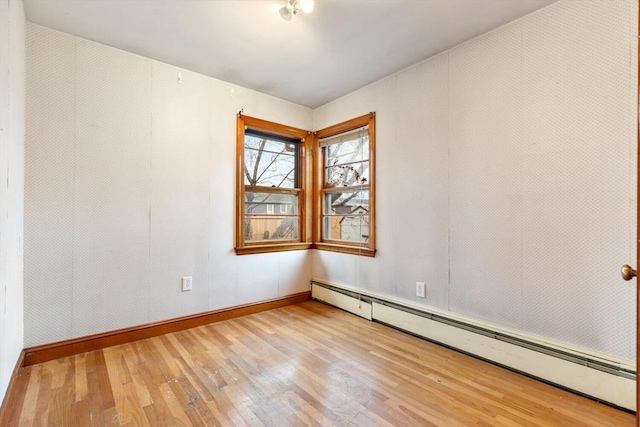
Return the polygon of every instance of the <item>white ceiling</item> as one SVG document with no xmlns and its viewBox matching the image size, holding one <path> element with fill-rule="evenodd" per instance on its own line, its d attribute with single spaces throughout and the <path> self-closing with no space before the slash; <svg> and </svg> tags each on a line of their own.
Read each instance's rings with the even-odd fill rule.
<svg viewBox="0 0 640 427">
<path fill-rule="evenodd" d="M 32 22 L 197 72 L 313 108 L 317 107 L 359 88 L 549 4 L 556 0 L 316 0 L 315 10 L 310 14 L 300 13 L 289 23 L 279 20 L 278 11 L 285 0 L 24 0 L 26 18 Z"/>
</svg>

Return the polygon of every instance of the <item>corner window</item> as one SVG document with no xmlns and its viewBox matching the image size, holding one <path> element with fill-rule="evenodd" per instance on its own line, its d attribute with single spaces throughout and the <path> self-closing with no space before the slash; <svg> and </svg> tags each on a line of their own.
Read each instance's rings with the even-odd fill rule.
<svg viewBox="0 0 640 427">
<path fill-rule="evenodd" d="M 307 236 L 304 217 L 305 207 L 306 167 L 305 156 L 308 131 L 301 130 L 245 116 L 239 116 L 237 127 L 238 140 L 237 145 L 238 154 L 236 248 L 237 253 L 254 253 L 308 248 L 311 243 L 304 243 Z"/>
<path fill-rule="evenodd" d="M 371 113 L 319 131 L 315 133 L 239 114 L 237 121 L 236 196 L 236 254 L 244 254 L 314 248 L 375 257 L 375 114 Z"/>
</svg>

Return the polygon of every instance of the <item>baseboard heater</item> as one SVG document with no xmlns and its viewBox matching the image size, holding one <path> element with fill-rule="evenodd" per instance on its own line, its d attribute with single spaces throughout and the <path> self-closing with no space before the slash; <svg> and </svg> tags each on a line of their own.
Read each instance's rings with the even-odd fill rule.
<svg viewBox="0 0 640 427">
<path fill-rule="evenodd" d="M 310 282 L 312 286 L 312 298 L 340 308 L 370 320 L 378 322 L 468 354 L 535 378 L 629 411 L 635 411 L 635 389 L 636 373 L 631 366 L 587 354 L 537 342 L 485 327 L 432 312 L 427 309 L 412 307 L 372 293 L 360 292 L 347 286 L 314 279 Z"/>
</svg>

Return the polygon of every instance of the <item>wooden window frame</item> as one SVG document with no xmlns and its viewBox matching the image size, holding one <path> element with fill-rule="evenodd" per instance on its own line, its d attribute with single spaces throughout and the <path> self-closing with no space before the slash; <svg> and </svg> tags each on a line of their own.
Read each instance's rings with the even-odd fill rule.
<svg viewBox="0 0 640 427">
<path fill-rule="evenodd" d="M 374 112 L 313 132 L 256 118 L 237 114 L 236 180 L 236 224 L 235 251 L 237 255 L 253 254 L 294 250 L 315 249 L 372 257 L 376 255 L 375 174 L 375 114 Z M 323 219 L 324 169 L 324 150 L 320 147 L 319 140 L 339 135 L 366 126 L 368 127 L 369 137 L 369 240 L 363 243 L 324 240 L 322 227 Z M 245 132 L 246 128 L 274 135 L 301 140 L 298 155 L 298 161 L 300 188 L 289 189 L 244 185 L 244 160 Z M 273 242 L 244 242 L 245 220 L 245 193 L 248 189 L 252 191 L 298 194 L 300 219 L 299 226 L 299 240 L 284 240 Z"/>
<path fill-rule="evenodd" d="M 374 257 L 376 252 L 375 240 L 375 202 L 376 198 L 375 193 L 375 113 L 370 113 L 326 128 L 316 132 L 314 140 L 314 175 L 313 208 L 314 212 L 313 231 L 314 248 L 324 250 Z M 368 125 L 369 139 L 369 179 L 368 183 L 369 197 L 369 239 L 366 243 L 347 242 L 324 239 L 323 226 L 323 196 L 326 191 L 324 174 L 325 158 L 325 151 L 320 145 L 319 140 L 339 135 Z"/>
<path fill-rule="evenodd" d="M 311 211 L 311 202 L 307 196 L 310 186 L 311 171 L 308 153 L 313 143 L 313 134 L 308 131 L 256 118 L 238 114 L 237 119 L 236 175 L 236 232 L 235 251 L 238 255 L 308 249 L 312 247 L 311 218 L 307 213 Z M 245 185 L 244 178 L 244 161 L 245 133 L 246 129 L 250 129 L 274 135 L 301 140 L 298 152 L 298 171 L 300 184 L 299 188 L 290 189 Z M 295 240 L 282 240 L 274 242 L 245 242 L 244 236 L 245 228 L 245 193 L 248 190 L 263 192 L 286 193 L 297 194 L 299 206 L 299 238 Z"/>
</svg>

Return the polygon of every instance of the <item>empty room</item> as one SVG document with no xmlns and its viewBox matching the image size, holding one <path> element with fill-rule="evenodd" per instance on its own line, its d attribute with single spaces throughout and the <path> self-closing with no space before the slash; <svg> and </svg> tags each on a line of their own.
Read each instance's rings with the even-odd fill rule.
<svg viewBox="0 0 640 427">
<path fill-rule="evenodd" d="M 0 0 L 0 426 L 637 426 L 637 354 L 639 1 L 627 0 Z"/>
</svg>

